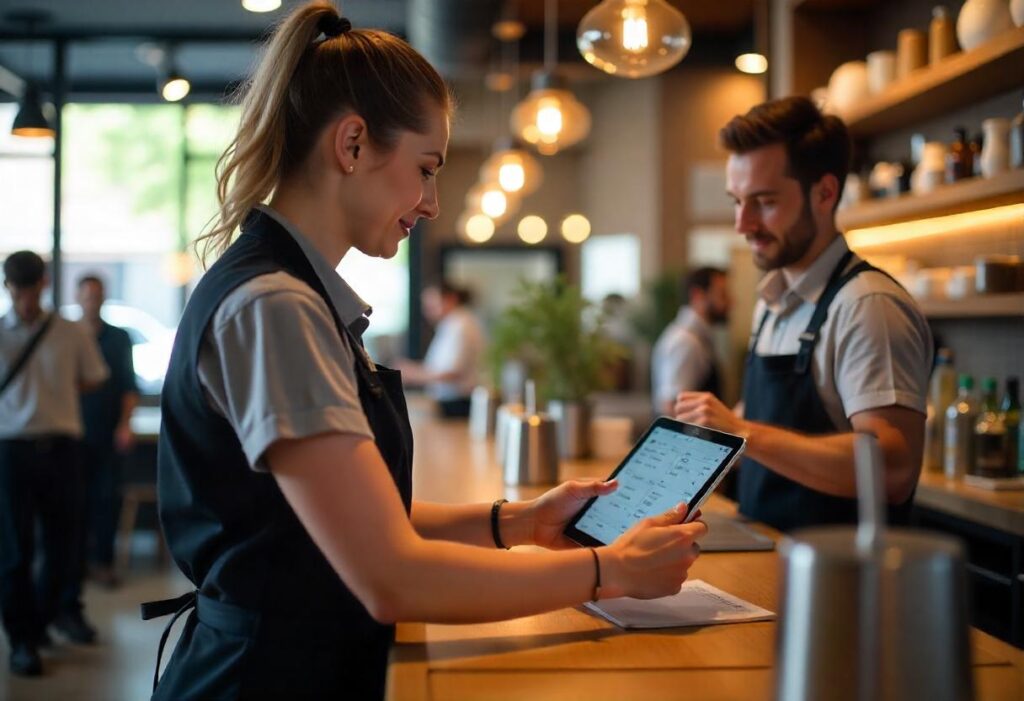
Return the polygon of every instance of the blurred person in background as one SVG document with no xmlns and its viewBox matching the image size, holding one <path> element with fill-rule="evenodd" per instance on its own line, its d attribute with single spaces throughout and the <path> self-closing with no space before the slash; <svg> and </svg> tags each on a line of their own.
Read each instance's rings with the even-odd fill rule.
<svg viewBox="0 0 1024 701">
<path fill-rule="evenodd" d="M 138 402 L 131 339 L 127 332 L 104 321 L 100 315 L 105 299 L 105 285 L 97 275 L 86 275 L 78 281 L 77 300 L 82 310 L 81 323 L 97 342 L 110 372 L 109 378 L 99 387 L 81 397 L 84 426 L 83 456 L 84 474 L 87 486 L 85 516 L 81 530 L 83 541 L 82 555 L 87 559 L 89 577 L 103 586 L 116 587 L 117 579 L 114 570 L 114 545 L 120 508 L 121 470 L 122 456 L 130 451 L 135 442 L 131 427 L 131 416 Z"/>
<path fill-rule="evenodd" d="M 0 322 L 0 611 L 10 646 L 10 668 L 15 675 L 38 676 L 43 672 L 38 648 L 51 642 L 46 628 L 51 624 L 72 643 L 92 643 L 97 632 L 85 619 L 80 595 L 81 561 L 79 537 L 84 486 L 79 452 L 83 429 L 78 393 L 97 387 L 109 374 L 95 341 L 82 327 L 42 308 L 41 297 L 48 283 L 43 258 L 28 250 L 11 254 L 3 263 L 4 283 L 13 305 Z M 32 577 L 36 555 L 37 529 L 42 558 L 37 578 Z"/>
<path fill-rule="evenodd" d="M 722 379 L 714 348 L 713 326 L 727 322 L 732 303 L 729 295 L 727 273 L 723 270 L 712 267 L 701 267 L 687 274 L 682 281 L 683 297 L 688 303 L 679 309 L 677 316 L 661 334 L 653 349 L 652 358 L 652 393 L 655 415 L 672 415 L 677 396 L 682 392 L 708 392 L 720 397 Z"/>
<path fill-rule="evenodd" d="M 472 390 L 478 384 L 486 340 L 482 325 L 471 308 L 473 294 L 446 281 L 424 288 L 421 299 L 424 316 L 435 328 L 435 333 L 422 363 L 408 361 L 399 365 L 406 383 L 415 386 L 424 386 L 437 403 L 442 417 L 468 417 Z"/>
</svg>

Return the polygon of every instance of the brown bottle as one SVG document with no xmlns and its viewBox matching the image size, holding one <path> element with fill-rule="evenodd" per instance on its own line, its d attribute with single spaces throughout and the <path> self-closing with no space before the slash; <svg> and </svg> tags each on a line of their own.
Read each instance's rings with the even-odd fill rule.
<svg viewBox="0 0 1024 701">
<path fill-rule="evenodd" d="M 974 168 L 973 163 L 973 154 L 967 142 L 966 129 L 962 127 L 955 128 L 956 138 L 946 155 L 945 183 L 952 183 L 972 176 Z"/>
</svg>

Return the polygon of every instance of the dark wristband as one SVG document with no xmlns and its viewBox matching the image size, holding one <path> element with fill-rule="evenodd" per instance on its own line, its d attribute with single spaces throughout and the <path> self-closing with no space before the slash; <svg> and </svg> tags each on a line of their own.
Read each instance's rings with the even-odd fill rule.
<svg viewBox="0 0 1024 701">
<path fill-rule="evenodd" d="M 595 582 L 593 591 L 591 601 L 596 602 L 599 600 L 601 587 L 601 575 L 600 560 L 595 548 L 591 547 L 589 550 L 593 556 L 595 569 Z"/>
<path fill-rule="evenodd" d="M 501 498 L 493 502 L 491 509 L 491 514 L 490 518 L 492 535 L 496 547 L 500 549 L 510 549 L 503 542 L 500 535 L 498 519 L 499 515 L 500 507 L 509 500 Z"/>
</svg>

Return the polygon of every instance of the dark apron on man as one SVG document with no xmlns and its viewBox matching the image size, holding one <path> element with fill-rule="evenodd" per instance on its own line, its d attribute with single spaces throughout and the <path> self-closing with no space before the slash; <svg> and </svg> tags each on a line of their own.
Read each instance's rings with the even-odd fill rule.
<svg viewBox="0 0 1024 701">
<path fill-rule="evenodd" d="M 254 210 L 243 227 L 243 233 L 200 282 L 181 320 L 163 393 L 158 479 L 161 522 L 172 556 L 197 589 L 179 599 L 143 605 L 143 618 L 189 612 L 181 638 L 153 696 L 157 699 L 322 698 L 370 699 L 383 697 L 388 654 L 395 628 L 375 621 L 328 563 L 284 498 L 272 474 L 250 470 L 238 438 L 226 420 L 208 406 L 198 379 L 197 362 L 204 333 L 221 301 L 235 288 L 258 275 L 282 270 L 305 282 L 324 299 L 345 342 L 355 351 L 359 398 L 378 445 L 408 512 L 411 507 L 412 436 L 399 373 L 373 365 L 350 330 L 345 327 L 314 270 L 290 234 L 267 215 Z M 161 641 L 161 652 L 173 621 Z"/>
<path fill-rule="evenodd" d="M 878 269 L 863 261 L 844 273 L 853 253 L 849 251 L 834 269 L 813 313 L 811 320 L 801 337 L 798 353 L 794 355 L 760 356 L 756 353 L 759 339 L 769 315 L 768 309 L 762 316 L 747 357 L 743 392 L 744 418 L 812 435 L 837 433 L 838 429 L 831 420 L 819 395 L 811 369 L 814 349 L 832 301 L 845 284 L 861 273 Z M 742 460 L 738 481 L 739 509 L 742 514 L 783 531 L 822 524 L 851 524 L 857 521 L 857 500 L 824 494 L 779 474 L 748 457 Z M 889 523 L 907 523 L 912 497 L 902 504 L 888 507 Z"/>
</svg>

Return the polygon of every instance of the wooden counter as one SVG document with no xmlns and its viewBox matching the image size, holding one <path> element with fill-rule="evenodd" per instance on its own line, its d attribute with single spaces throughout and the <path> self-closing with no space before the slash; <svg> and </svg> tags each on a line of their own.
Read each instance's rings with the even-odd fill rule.
<svg viewBox="0 0 1024 701">
<path fill-rule="evenodd" d="M 963 519 L 1024 538 L 1024 490 L 1012 491 L 992 491 L 970 486 L 959 480 L 947 480 L 943 474 L 924 471 L 921 475 L 915 498 L 915 504 L 953 515 Z"/>
<path fill-rule="evenodd" d="M 574 608 L 555 612 L 497 623 L 469 625 L 401 624 L 389 671 L 388 698 L 393 701 L 467 699 L 593 700 L 598 699 L 772 699 L 775 621 L 628 633 Z M 491 501 L 498 497 L 529 498 L 544 490 L 536 488 L 505 489 L 489 443 L 471 442 L 464 423 L 442 423 L 431 419 L 422 404 L 412 405 L 416 438 L 415 497 L 437 501 Z M 778 611 L 779 564 L 776 552 L 704 554 L 690 571 L 692 576 L 773 611 Z M 1019 651 L 979 631 L 973 631 L 973 657 L 978 699 L 1024 700 L 1024 659 Z M 562 479 L 582 476 L 605 477 L 615 465 L 612 461 L 563 463 Z M 731 510 L 731 503 L 721 499 L 709 503 L 708 510 Z"/>
</svg>

